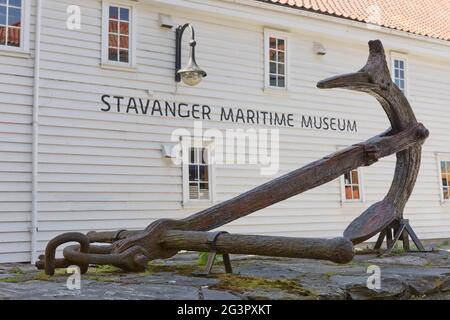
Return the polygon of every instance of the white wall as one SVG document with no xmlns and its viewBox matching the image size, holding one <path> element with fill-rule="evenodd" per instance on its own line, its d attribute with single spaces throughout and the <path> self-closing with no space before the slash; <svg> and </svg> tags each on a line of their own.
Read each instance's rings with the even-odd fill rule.
<svg viewBox="0 0 450 320">
<path fill-rule="evenodd" d="M 137 73 L 100 69 L 101 45 L 101 2 L 92 0 L 76 1 L 82 7 L 82 29 L 77 31 L 66 30 L 66 8 L 75 1 L 46 0 L 43 7 L 39 155 L 39 249 L 43 250 L 48 240 L 60 233 L 74 230 L 84 232 L 91 230 L 139 229 L 160 218 L 182 218 L 200 209 L 182 207 L 182 169 L 162 159 L 160 149 L 162 143 L 169 143 L 172 131 L 178 127 L 193 128 L 193 120 L 166 118 L 99 111 L 102 106 L 100 97 L 105 94 L 147 98 L 148 89 L 154 92 L 154 98 L 180 102 L 209 104 L 216 112 L 220 107 L 247 108 L 296 114 L 297 124 L 301 115 L 331 116 L 356 120 L 358 124 L 358 133 L 346 133 L 295 128 L 281 128 L 281 175 L 335 151 L 338 147 L 357 143 L 381 132 L 390 126 L 379 104 L 367 95 L 338 90 L 324 91 L 314 88 L 317 81 L 332 75 L 355 71 L 364 64 L 368 53 L 366 41 L 375 37 L 386 40 L 387 50 L 395 49 L 396 38 L 405 48 L 427 47 L 427 42 L 355 29 L 355 33 L 367 32 L 364 40 L 348 38 L 348 31 L 353 28 L 336 26 L 333 31 L 343 29 L 341 41 L 324 33 L 312 34 L 301 29 L 291 28 L 290 49 L 291 86 L 287 95 L 271 95 L 263 91 L 263 28 L 279 26 L 253 21 L 239 20 L 219 14 L 198 14 L 172 7 L 138 4 Z M 0 163 L 0 262 L 29 260 L 30 180 L 32 60 L 0 57 Z M 431 135 L 424 148 L 423 163 L 418 181 L 405 213 L 421 238 L 450 237 L 450 205 L 440 203 L 438 171 L 435 152 L 450 152 L 447 135 L 450 71 L 449 60 L 416 54 L 421 50 L 409 51 L 409 97 L 418 119 L 430 129 Z M 367 207 L 385 195 L 392 179 L 395 157 L 389 157 L 369 168 L 364 168 L 366 204 L 341 204 L 339 180 L 324 185 L 235 222 L 223 228 L 231 232 L 313 237 L 329 237 L 341 235 L 346 226 Z M 197 87 L 176 86 L 173 80 L 174 32 L 158 28 L 158 12 L 170 13 L 178 25 L 190 21 L 196 28 L 198 62 L 208 73 L 208 77 Z M 269 180 L 259 174 L 259 168 L 245 165 L 217 166 L 216 173 L 217 202 L 223 201 Z M 248 128 L 252 127 L 216 121 L 207 121 L 202 124 L 207 128 Z M 312 41 L 321 41 L 329 53 L 322 58 L 312 53 Z M 288 13 L 263 12 L 272 19 L 281 15 L 292 20 Z M 309 18 L 297 16 L 298 21 L 306 25 Z M 325 27 L 334 23 L 315 21 Z M 237 16 L 241 6 L 234 5 Z"/>
<path fill-rule="evenodd" d="M 0 51 L 0 262 L 7 261 L 24 261 L 30 259 L 30 235 L 31 181 L 32 103 L 33 65 L 34 31 L 35 27 L 34 23 L 35 1 L 31 1 L 32 9 L 30 43 L 31 54 L 10 54 Z"/>
</svg>

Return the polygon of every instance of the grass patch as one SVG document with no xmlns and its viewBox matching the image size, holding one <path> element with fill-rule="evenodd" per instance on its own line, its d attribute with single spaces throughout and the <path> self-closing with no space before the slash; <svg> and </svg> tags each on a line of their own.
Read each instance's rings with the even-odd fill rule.
<svg viewBox="0 0 450 320">
<path fill-rule="evenodd" d="M 119 273 L 123 273 L 123 272 L 120 268 L 110 265 L 100 265 L 91 267 L 88 269 L 88 273 L 99 274 L 104 274 Z"/>
<path fill-rule="evenodd" d="M 195 272 L 198 271 L 196 266 L 192 265 L 169 265 L 155 264 L 151 262 L 149 262 L 146 271 L 142 274 L 151 274 L 163 272 L 172 273 L 176 273 L 182 275 L 190 275 Z"/>
<path fill-rule="evenodd" d="M 294 280 L 281 279 L 275 280 L 253 277 L 229 274 L 218 275 L 219 282 L 216 284 L 209 287 L 213 289 L 227 290 L 241 293 L 258 289 L 263 290 L 271 290 L 276 289 L 302 296 L 307 296 L 316 297 L 315 293 L 304 288 Z"/>
<path fill-rule="evenodd" d="M 210 252 L 199 252 L 198 255 L 197 264 L 200 266 L 206 266 Z M 214 265 L 218 263 L 223 261 L 223 258 L 221 254 L 217 254 L 215 257 L 214 261 Z"/>
<path fill-rule="evenodd" d="M 22 268 L 16 266 L 16 267 L 11 268 L 10 272 L 17 275 L 22 275 L 26 273 L 21 269 Z"/>
</svg>

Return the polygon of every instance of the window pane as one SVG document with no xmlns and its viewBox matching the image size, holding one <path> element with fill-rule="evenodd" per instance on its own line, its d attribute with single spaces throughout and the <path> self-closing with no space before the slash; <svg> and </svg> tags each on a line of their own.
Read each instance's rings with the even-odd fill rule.
<svg viewBox="0 0 450 320">
<path fill-rule="evenodd" d="M 129 9 L 124 8 L 120 8 L 120 20 L 125 21 L 129 21 Z"/>
<path fill-rule="evenodd" d="M 0 4 L 5 4 L 6 6 L 6 0 L 0 0 Z"/>
<path fill-rule="evenodd" d="M 440 162 L 441 166 L 441 173 L 446 173 L 446 162 L 444 161 L 442 161 Z"/>
<path fill-rule="evenodd" d="M 447 173 L 450 173 L 450 162 L 446 161 L 444 161 L 445 166 L 445 170 L 443 170 Z"/>
<path fill-rule="evenodd" d="M 118 49 L 114 48 L 109 48 L 108 53 L 108 59 L 111 61 L 118 61 Z"/>
<path fill-rule="evenodd" d="M 208 150 L 205 148 L 203 148 L 201 152 L 201 163 L 204 164 L 209 164 L 209 159 Z"/>
<path fill-rule="evenodd" d="M 399 60 L 394 60 L 394 66 L 395 68 L 399 68 Z"/>
<path fill-rule="evenodd" d="M 359 182 L 358 171 L 354 170 L 353 172 L 352 170 L 352 183 L 355 184 L 359 184 Z"/>
<path fill-rule="evenodd" d="M 129 35 L 129 23 L 125 22 L 121 22 L 120 25 L 120 33 L 123 35 Z"/>
<path fill-rule="evenodd" d="M 200 162 L 200 149 L 198 148 L 193 148 L 195 152 L 194 151 L 194 156 L 193 161 L 194 163 L 199 164 Z"/>
<path fill-rule="evenodd" d="M 278 87 L 285 87 L 285 77 L 278 77 Z"/>
<path fill-rule="evenodd" d="M 0 6 L 0 25 L 6 25 L 7 21 L 6 23 L 6 6 Z"/>
<path fill-rule="evenodd" d="M 278 52 L 278 62 L 280 62 L 284 63 L 285 61 L 285 53 L 283 52 Z"/>
<path fill-rule="evenodd" d="M 199 191 L 198 184 L 196 183 L 190 183 L 189 186 L 189 198 L 192 199 L 198 199 L 199 197 Z"/>
<path fill-rule="evenodd" d="M 209 199 L 209 184 L 207 183 L 202 183 L 200 184 L 199 199 L 205 200 Z"/>
<path fill-rule="evenodd" d="M 344 180 L 345 184 L 351 184 L 351 180 L 350 173 L 346 173 L 344 176 Z"/>
<path fill-rule="evenodd" d="M 200 166 L 200 180 L 204 182 L 205 182 L 209 181 L 208 168 L 208 166 Z"/>
<path fill-rule="evenodd" d="M 276 76 L 272 75 L 270 75 L 270 86 L 275 86 L 277 85 L 277 81 Z"/>
<path fill-rule="evenodd" d="M 270 50 L 269 55 L 269 59 L 272 61 L 276 61 L 276 51 L 274 50 Z"/>
<path fill-rule="evenodd" d="M 110 19 L 115 19 L 117 20 L 119 16 L 118 9 L 118 7 L 110 6 L 109 11 L 109 15 Z"/>
<path fill-rule="evenodd" d="M 7 45 L 10 46 L 16 47 L 20 47 L 21 29 L 19 28 L 8 28 L 8 41 Z"/>
<path fill-rule="evenodd" d="M 443 196 L 445 200 L 449 200 L 450 195 L 449 192 L 449 188 L 444 188 L 443 191 Z"/>
<path fill-rule="evenodd" d="M 359 188 L 358 186 L 354 186 L 353 189 L 353 198 L 354 200 L 358 200 L 360 199 L 360 195 Z"/>
<path fill-rule="evenodd" d="M 270 64 L 270 73 L 277 73 L 277 64 L 272 62 Z"/>
<path fill-rule="evenodd" d="M 351 186 L 346 186 L 345 189 L 345 194 L 346 200 L 351 200 L 353 199 L 352 190 Z"/>
<path fill-rule="evenodd" d="M 189 181 L 198 181 L 199 179 L 199 167 L 195 165 L 190 165 L 189 168 Z"/>
<path fill-rule="evenodd" d="M 118 36 L 113 34 L 109 34 L 109 47 L 116 47 L 114 48 L 118 47 Z"/>
<path fill-rule="evenodd" d="M 120 50 L 120 62 L 123 62 L 128 63 L 129 61 L 129 54 L 128 50 Z"/>
<path fill-rule="evenodd" d="M 190 163 L 195 163 L 195 148 L 190 148 L 189 164 Z"/>
<path fill-rule="evenodd" d="M 109 32 L 112 33 L 118 33 L 118 21 L 110 20 L 109 23 Z"/>
<path fill-rule="evenodd" d="M 124 49 L 128 49 L 129 47 L 129 40 L 128 36 L 120 36 L 120 48 Z"/>
<path fill-rule="evenodd" d="M 276 38 L 270 37 L 269 44 L 270 42 L 270 48 L 275 49 L 276 47 Z"/>
<path fill-rule="evenodd" d="M 399 67 L 400 69 L 404 69 L 404 62 L 405 61 L 401 60 L 399 62 Z"/>
<path fill-rule="evenodd" d="M 283 75 L 285 74 L 285 65 L 283 64 L 278 64 L 278 74 Z"/>
<path fill-rule="evenodd" d="M 278 50 L 280 50 L 284 51 L 285 49 L 285 41 L 282 39 L 278 39 Z"/>
<path fill-rule="evenodd" d="M 5 45 L 6 43 L 6 27 L 0 27 L 0 45 Z"/>
<path fill-rule="evenodd" d="M 10 6 L 21 7 L 21 0 L 9 0 L 9 4 Z M 2 2 L 1 0 L 0 3 Z M 5 2 L 4 0 L 3 3 Z"/>
<path fill-rule="evenodd" d="M 442 176 L 442 184 L 444 187 L 448 186 L 448 181 L 447 176 L 448 175 L 444 174 Z"/>
</svg>

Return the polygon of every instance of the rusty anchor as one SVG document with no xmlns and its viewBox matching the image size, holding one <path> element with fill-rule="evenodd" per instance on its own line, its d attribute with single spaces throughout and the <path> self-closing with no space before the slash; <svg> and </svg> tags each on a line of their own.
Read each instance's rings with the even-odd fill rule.
<svg viewBox="0 0 450 320">
<path fill-rule="evenodd" d="M 230 253 L 329 260 L 338 263 L 349 263 L 354 257 L 354 245 L 363 242 L 380 233 L 376 248 L 380 248 L 385 236 L 388 240 L 388 251 L 399 238 L 409 249 L 408 234 L 423 249 L 407 220 L 403 219 L 403 211 L 414 187 L 420 166 L 421 146 L 429 134 L 428 130 L 416 120 L 412 109 L 403 93 L 391 80 L 382 43 L 377 40 L 369 42 L 370 54 L 366 65 L 358 72 L 326 79 L 317 83 L 318 89 L 341 88 L 369 93 L 379 101 L 390 120 L 391 128 L 385 132 L 366 141 L 352 146 L 316 161 L 226 201 L 181 220 L 161 219 L 150 224 L 145 230 L 135 231 L 120 230 L 115 232 L 90 232 L 86 234 L 74 233 L 63 234 L 50 241 L 46 248 L 45 254 L 35 265 L 50 275 L 54 274 L 55 268 L 64 267 L 71 264 L 80 266 L 82 272 L 86 272 L 89 264 L 110 264 L 127 271 L 143 271 L 150 260 L 170 258 L 182 250 L 210 252 L 226 254 Z M 208 232 L 240 218 L 333 180 L 350 171 L 362 166 L 369 166 L 379 159 L 397 153 L 397 162 L 393 183 L 386 197 L 366 210 L 347 227 L 343 237 L 332 239 L 306 238 L 294 238 L 270 236 L 244 235 Z M 75 240 L 81 244 L 63 248 L 64 259 L 55 259 L 55 253 L 58 246 Z M 96 245 L 92 243 L 108 243 L 108 245 Z"/>
</svg>

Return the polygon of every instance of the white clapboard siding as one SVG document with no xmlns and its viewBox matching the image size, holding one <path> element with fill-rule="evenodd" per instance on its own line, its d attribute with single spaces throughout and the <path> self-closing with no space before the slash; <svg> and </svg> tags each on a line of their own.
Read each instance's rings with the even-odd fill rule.
<svg viewBox="0 0 450 320">
<path fill-rule="evenodd" d="M 31 0 L 31 8 L 32 14 L 30 30 L 30 45 L 31 55 L 22 57 L 2 55 L 0 50 L 0 262 L 25 261 L 30 261 L 31 182 L 31 146 L 32 138 L 31 133 L 32 111 L 34 34 L 35 27 L 34 23 L 35 1 Z"/>
<path fill-rule="evenodd" d="M 316 87 L 317 81 L 329 76 L 358 70 L 366 61 L 368 50 L 365 41 L 375 37 L 385 40 L 387 53 L 398 43 L 412 49 L 408 54 L 408 97 L 419 120 L 430 129 L 431 135 L 424 147 L 422 167 L 416 186 L 405 213 L 421 238 L 450 238 L 450 203 L 441 203 L 436 153 L 450 153 L 448 138 L 448 101 L 450 97 L 450 60 L 421 54 L 428 41 L 366 31 L 363 42 L 344 35 L 354 29 L 334 28 L 333 23 L 297 16 L 298 21 L 304 19 L 303 29 L 321 25 L 342 31 L 342 39 L 319 31 L 311 33 L 299 28 L 290 30 L 289 47 L 289 90 L 284 94 L 264 93 L 264 28 L 272 25 L 242 20 L 218 12 L 209 14 L 130 1 L 137 9 L 137 68 L 135 72 L 101 69 L 101 0 L 46 0 L 43 7 L 39 153 L 39 217 L 38 250 L 43 251 L 48 240 L 62 232 L 95 230 L 142 229 L 154 220 L 164 218 L 181 219 L 208 206 L 183 206 L 182 169 L 161 157 L 161 144 L 172 143 L 172 132 L 180 127 L 193 131 L 194 119 L 186 119 L 101 111 L 103 94 L 175 102 L 206 104 L 210 106 L 212 119 L 202 123 L 204 129 L 220 129 L 224 134 L 227 129 L 267 129 L 271 127 L 219 121 L 221 108 L 248 109 L 295 114 L 296 128 L 279 128 L 280 167 L 276 177 L 296 169 L 346 146 L 360 142 L 389 128 L 389 121 L 376 100 L 364 94 L 341 90 L 320 91 Z M 0 262 L 30 260 L 30 250 L 32 78 L 33 60 L 0 56 Z M 366 203 L 342 203 L 339 179 L 222 227 L 230 232 L 309 237 L 333 237 L 341 235 L 346 226 L 365 209 L 383 198 L 390 186 L 395 166 L 395 156 L 391 156 L 363 170 Z M 208 77 L 197 87 L 175 85 L 173 78 L 174 52 L 174 32 L 158 27 L 158 13 L 170 14 L 177 25 L 192 22 L 196 31 L 198 64 L 208 72 Z M 217 164 L 215 168 L 216 202 L 224 201 L 274 178 L 260 175 L 260 166 L 240 164 L 230 165 Z M 359 130 L 353 133 L 306 129 L 298 126 L 302 115 L 356 120 Z M 75 4 L 80 5 L 82 14 L 82 30 L 67 30 L 66 25 L 66 7 Z M 209 0 L 203 2 L 221 6 L 233 6 L 235 12 L 246 11 L 247 7 L 234 3 Z M 320 41 L 327 49 L 327 55 L 318 58 L 312 51 L 313 41 Z M 282 15 L 266 10 L 263 16 L 278 18 Z M 225 146 L 217 141 L 217 147 Z"/>
</svg>

